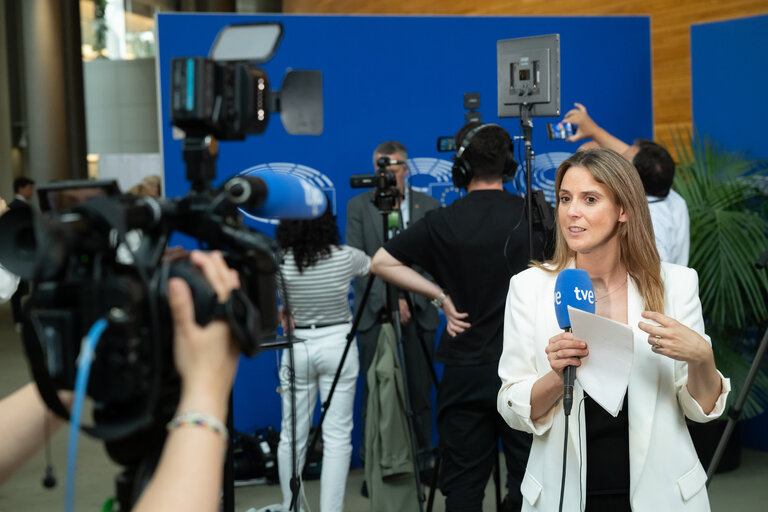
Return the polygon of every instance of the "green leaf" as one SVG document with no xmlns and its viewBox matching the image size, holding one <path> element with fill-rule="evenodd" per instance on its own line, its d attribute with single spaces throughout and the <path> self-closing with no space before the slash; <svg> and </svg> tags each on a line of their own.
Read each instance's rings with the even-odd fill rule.
<svg viewBox="0 0 768 512">
<path fill-rule="evenodd" d="M 768 161 L 750 161 L 741 155 L 724 151 L 712 141 L 678 131 L 671 136 L 678 162 L 673 188 L 686 200 L 690 219 L 690 250 L 689 265 L 698 271 L 703 314 L 712 342 L 718 369 L 731 379 L 733 388 L 728 401 L 734 403 L 752 364 L 755 330 L 764 328 L 768 319 L 768 271 L 755 269 L 754 263 L 768 246 Z M 744 406 L 743 417 L 751 417 L 768 408 L 768 372 L 768 362 L 760 368 Z"/>
</svg>

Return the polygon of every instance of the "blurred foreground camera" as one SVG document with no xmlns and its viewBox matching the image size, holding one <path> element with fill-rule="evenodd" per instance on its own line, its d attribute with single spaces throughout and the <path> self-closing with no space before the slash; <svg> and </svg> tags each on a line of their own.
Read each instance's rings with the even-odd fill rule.
<svg viewBox="0 0 768 512">
<path fill-rule="evenodd" d="M 118 479 L 120 510 L 129 510 L 147 481 L 141 474 L 151 474 L 165 438 L 165 425 L 176 409 L 180 390 L 173 359 L 172 324 L 166 291 L 169 278 L 182 277 L 192 290 L 196 322 L 203 326 L 216 318 L 226 320 L 243 355 L 256 354 L 262 334 L 274 334 L 277 324 L 277 295 L 278 247 L 274 240 L 244 225 L 242 210 L 283 218 L 314 218 L 326 210 L 324 192 L 298 177 L 251 174 L 232 177 L 216 189 L 212 185 L 218 151 L 216 139 L 238 140 L 264 131 L 270 112 L 279 112 L 288 133 L 322 133 L 322 93 L 320 72 L 290 72 L 283 83 L 283 91 L 270 91 L 266 74 L 253 64 L 271 58 L 282 35 L 281 24 L 230 25 L 220 32 L 209 58 L 195 57 L 172 60 L 172 123 L 185 132 L 183 151 L 190 193 L 171 200 L 120 194 L 114 182 L 66 182 L 38 188 L 44 215 L 28 209 L 10 211 L 0 218 L 0 264 L 32 283 L 32 292 L 24 307 L 23 340 L 32 371 L 44 401 L 56 414 L 68 419 L 70 415 L 57 396 L 57 390 L 74 388 L 82 342 L 93 326 L 106 320 L 106 329 L 101 333 L 85 394 L 94 400 L 94 425 L 82 429 L 105 442 L 110 457 L 127 468 Z M 223 305 L 199 270 L 185 259 L 165 261 L 166 246 L 174 231 L 196 238 L 203 249 L 222 251 L 228 265 L 239 273 L 241 286 Z"/>
</svg>

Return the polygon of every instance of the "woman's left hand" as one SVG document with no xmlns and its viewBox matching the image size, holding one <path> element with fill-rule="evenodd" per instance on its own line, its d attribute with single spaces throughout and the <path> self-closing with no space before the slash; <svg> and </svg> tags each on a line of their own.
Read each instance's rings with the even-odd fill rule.
<svg viewBox="0 0 768 512">
<path fill-rule="evenodd" d="M 701 335 L 674 319 L 657 312 L 643 311 L 642 316 L 659 324 L 655 325 L 644 322 L 639 322 L 638 327 L 649 335 L 648 342 L 654 352 L 673 359 L 695 364 L 707 363 L 713 361 L 713 354 L 711 346 Z"/>
</svg>

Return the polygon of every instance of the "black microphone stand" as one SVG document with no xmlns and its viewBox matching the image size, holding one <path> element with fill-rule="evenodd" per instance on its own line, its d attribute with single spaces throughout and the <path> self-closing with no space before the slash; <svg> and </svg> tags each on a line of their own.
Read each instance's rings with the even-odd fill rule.
<svg viewBox="0 0 768 512">
<path fill-rule="evenodd" d="M 288 348 L 289 364 L 289 384 L 291 396 L 290 402 L 292 419 L 291 424 L 291 464 L 292 472 L 289 486 L 292 494 L 289 510 L 298 510 L 298 499 L 300 495 L 301 487 L 301 476 L 297 472 L 296 421 L 296 397 L 295 374 L 295 364 L 293 348 L 294 343 L 293 330 L 291 323 L 292 313 L 290 309 L 287 294 L 284 285 L 284 299 L 287 331 L 289 342 Z"/>
<path fill-rule="evenodd" d="M 523 134 L 523 138 L 525 146 L 525 160 L 526 182 L 525 200 L 528 225 L 529 262 L 534 259 L 533 228 L 533 203 L 532 180 L 532 165 L 534 154 L 531 143 L 532 139 L 532 121 L 530 117 L 531 104 L 524 103 L 520 105 L 520 123 Z"/>
<path fill-rule="evenodd" d="M 759 367 L 768 348 L 768 328 L 767 328 L 759 345 L 742 388 L 733 406 L 730 407 L 727 414 L 729 418 L 723 433 L 721 437 L 707 471 L 707 480 L 706 485 L 708 487 L 715 472 L 724 454 L 726 447 L 734 429 L 741 416 L 744 404 L 750 392 L 756 377 L 759 372 Z M 755 267 L 759 269 L 764 269 L 768 260 L 768 249 L 766 249 L 757 260 Z"/>
</svg>

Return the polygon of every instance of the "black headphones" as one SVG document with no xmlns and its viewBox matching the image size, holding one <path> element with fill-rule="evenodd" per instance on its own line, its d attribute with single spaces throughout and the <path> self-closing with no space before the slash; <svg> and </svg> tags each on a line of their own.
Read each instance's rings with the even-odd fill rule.
<svg viewBox="0 0 768 512">
<path fill-rule="evenodd" d="M 463 138 L 462 143 L 453 159 L 452 176 L 453 182 L 456 187 L 466 189 L 473 177 L 474 173 L 470 164 L 463 156 L 471 141 L 475 134 L 485 128 L 500 125 L 492 124 L 481 124 L 473 129 Z M 502 175 L 502 180 L 505 182 L 512 180 L 516 171 L 518 164 L 514 157 L 514 152 L 511 137 Z"/>
</svg>

